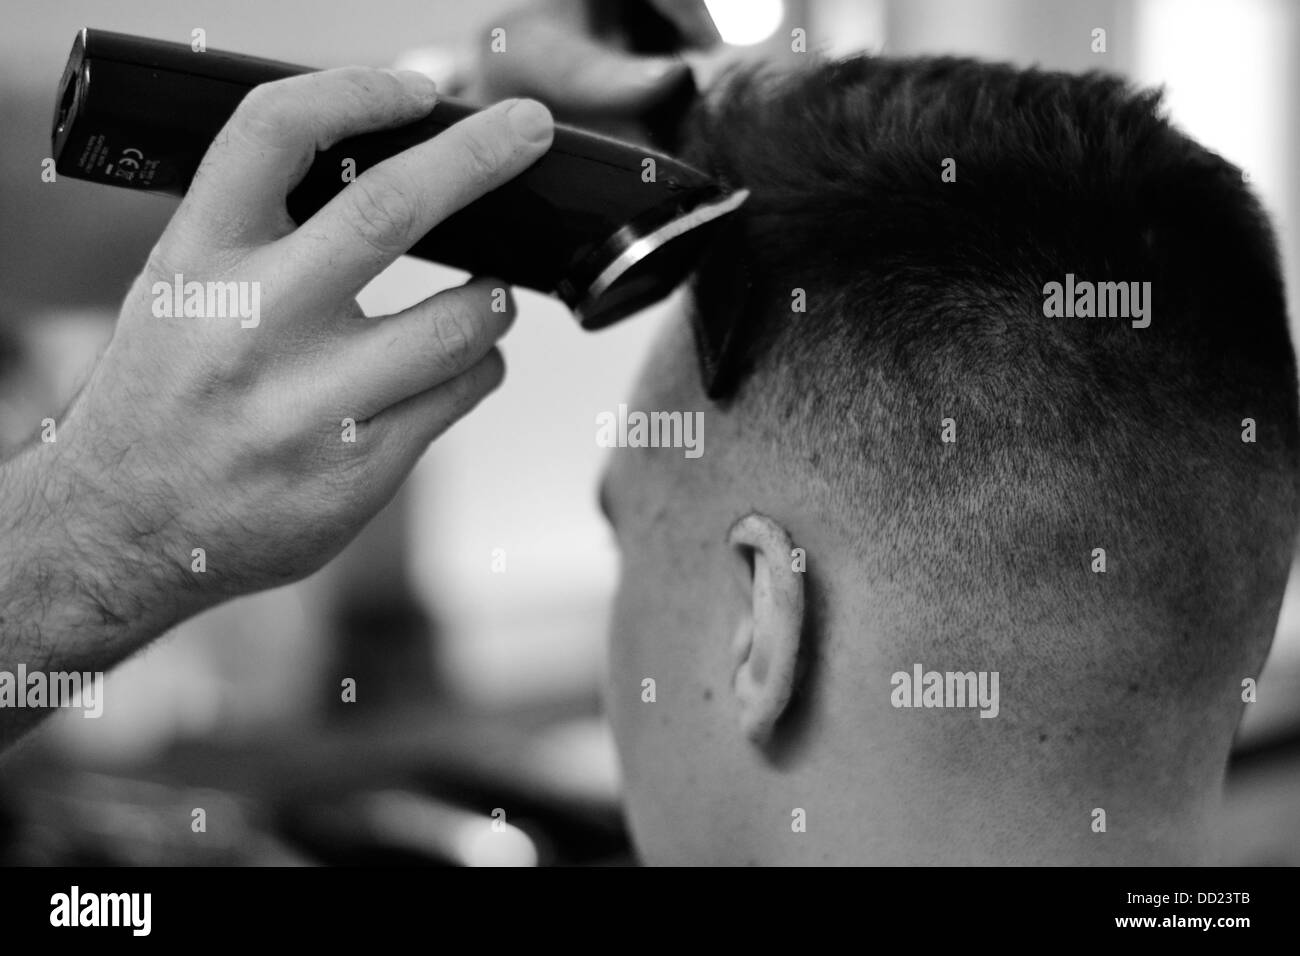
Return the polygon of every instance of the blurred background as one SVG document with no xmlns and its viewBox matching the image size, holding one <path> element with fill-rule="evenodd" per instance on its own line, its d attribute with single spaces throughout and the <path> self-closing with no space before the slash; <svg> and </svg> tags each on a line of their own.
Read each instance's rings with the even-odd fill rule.
<svg viewBox="0 0 1300 956">
<path fill-rule="evenodd" d="M 333 564 L 306 582 L 227 605 L 186 623 L 108 677 L 103 718 L 61 713 L 0 763 L 0 863 L 344 863 L 380 860 L 439 863 L 634 863 L 619 813 L 617 764 L 597 700 L 607 614 L 618 558 L 593 501 L 603 453 L 593 441 L 595 415 L 623 403 L 658 320 L 651 315 L 590 336 L 554 301 L 522 291 L 519 320 L 505 346 L 510 373 L 503 389 L 433 446 L 395 503 Z M 471 60 L 494 19 L 528 0 L 133 0 L 107 5 L 91 0 L 4 0 L 0 49 L 0 452 L 12 448 L 65 408 L 109 334 L 118 303 L 174 208 L 172 200 L 65 179 L 42 183 L 57 81 L 77 29 L 89 26 L 184 42 L 200 27 L 210 47 L 312 65 L 416 65 L 442 75 Z M 1299 276 L 1300 5 L 1288 0 L 716 0 L 707 4 L 727 45 L 721 56 L 791 60 L 791 29 L 806 30 L 808 50 L 826 53 L 959 54 L 1074 71 L 1102 69 L 1165 88 L 1174 121 L 1246 170 L 1279 229 L 1293 302 Z M 1273 654 L 1241 730 L 1221 829 L 1227 862 L 1300 864 L 1300 594 L 1291 588 Z M 465 276 L 427 263 L 403 259 L 372 284 L 360 300 L 371 314 L 402 308 Z M 490 818 L 510 828 L 513 839 L 486 844 L 477 838 Z M 342 704 L 340 683 L 357 680 L 357 702 Z"/>
</svg>

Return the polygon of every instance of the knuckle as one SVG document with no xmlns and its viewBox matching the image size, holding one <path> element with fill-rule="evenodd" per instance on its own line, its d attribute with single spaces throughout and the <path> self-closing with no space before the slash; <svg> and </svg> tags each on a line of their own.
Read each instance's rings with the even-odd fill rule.
<svg viewBox="0 0 1300 956">
<path fill-rule="evenodd" d="M 403 252 L 413 238 L 412 234 L 419 217 L 416 203 L 413 197 L 396 183 L 372 175 L 368 182 L 365 176 L 348 186 L 351 202 L 349 220 L 360 237 L 380 254 L 389 255 Z"/>
<path fill-rule="evenodd" d="M 185 270 L 181 266 L 172 243 L 168 241 L 169 237 L 165 236 L 153 246 L 148 254 L 141 278 L 147 281 L 156 279 L 167 280 L 172 280 L 177 273 L 183 274 Z"/>
<path fill-rule="evenodd" d="M 251 392 L 257 378 L 257 370 L 253 355 L 243 348 L 240 339 L 236 338 L 233 347 L 208 350 L 192 371 L 192 387 L 197 401 L 204 406 L 222 407 L 234 402 Z"/>
<path fill-rule="evenodd" d="M 274 147 L 283 145 L 291 138 L 296 127 L 295 119 L 296 111 L 291 108 L 283 80 L 255 86 L 240 103 L 234 114 L 234 127 L 248 140 L 255 143 Z"/>
<path fill-rule="evenodd" d="M 459 304 L 440 311 L 432 325 L 433 344 L 440 367 L 450 371 L 463 368 L 473 356 L 477 345 L 476 329 L 477 325 L 469 311 Z"/>
<path fill-rule="evenodd" d="M 469 128 L 465 130 L 462 142 L 462 150 L 467 173 L 476 181 L 491 179 L 496 175 L 509 157 L 510 152 L 495 129 L 485 125 L 479 128 Z"/>
</svg>

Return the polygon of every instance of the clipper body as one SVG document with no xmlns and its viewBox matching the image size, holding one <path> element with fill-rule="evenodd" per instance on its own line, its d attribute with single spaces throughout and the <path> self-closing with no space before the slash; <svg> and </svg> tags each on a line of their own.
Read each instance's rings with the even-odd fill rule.
<svg viewBox="0 0 1300 956">
<path fill-rule="evenodd" d="M 551 149 L 527 171 L 443 221 L 409 250 L 412 255 L 558 296 L 575 312 L 585 329 L 609 325 L 663 298 L 687 277 L 711 243 L 718 225 L 746 199 L 744 191 L 729 193 L 696 168 L 661 153 L 560 124 Z M 311 70 L 291 64 L 212 51 L 197 53 L 184 45 L 83 28 L 76 39 L 60 85 L 53 132 L 55 167 L 64 176 L 177 196 L 184 194 L 211 142 L 248 92 L 257 85 Z M 474 111 L 474 106 L 442 98 L 426 118 L 404 127 L 351 138 L 318 155 L 308 174 L 287 200 L 294 221 L 303 222 L 346 186 L 343 160 L 354 160 L 357 175 L 388 157 L 436 135 Z"/>
</svg>

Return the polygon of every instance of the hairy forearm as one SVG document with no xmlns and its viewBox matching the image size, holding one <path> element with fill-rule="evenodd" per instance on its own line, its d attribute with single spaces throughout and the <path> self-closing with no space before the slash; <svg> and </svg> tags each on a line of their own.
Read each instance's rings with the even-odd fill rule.
<svg viewBox="0 0 1300 956">
<path fill-rule="evenodd" d="M 118 505 L 95 484 L 86 480 L 56 443 L 31 446 L 0 464 L 0 673 L 94 672 L 108 669 L 175 622 L 181 612 L 174 583 L 169 587 L 165 567 L 128 533 Z M 0 747 L 6 746 L 51 710 L 50 706 L 16 707 L 11 701 L 0 707 Z"/>
</svg>

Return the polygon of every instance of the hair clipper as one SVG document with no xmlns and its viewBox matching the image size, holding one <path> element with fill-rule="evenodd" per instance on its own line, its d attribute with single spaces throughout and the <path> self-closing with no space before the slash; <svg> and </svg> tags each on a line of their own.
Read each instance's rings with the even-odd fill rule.
<svg viewBox="0 0 1300 956">
<path fill-rule="evenodd" d="M 588 330 L 607 326 L 663 298 L 688 277 L 715 237 L 719 225 L 746 200 L 747 192 L 729 191 L 697 169 L 660 152 L 557 123 L 552 148 L 524 173 L 444 220 L 411 248 L 409 254 L 560 297 Z M 186 45 L 84 28 L 77 36 L 61 81 L 53 129 L 53 153 L 58 173 L 80 179 L 178 196 L 185 193 L 207 148 L 243 98 L 255 85 L 310 71 L 307 67 L 214 51 L 194 52 Z M 350 138 L 319 154 L 308 173 L 288 197 L 287 209 L 296 222 L 302 223 L 347 185 L 341 173 L 345 157 L 354 161 L 356 174 L 415 144 L 432 137 L 476 110 L 468 104 L 441 98 L 428 116 L 407 126 Z"/>
</svg>

